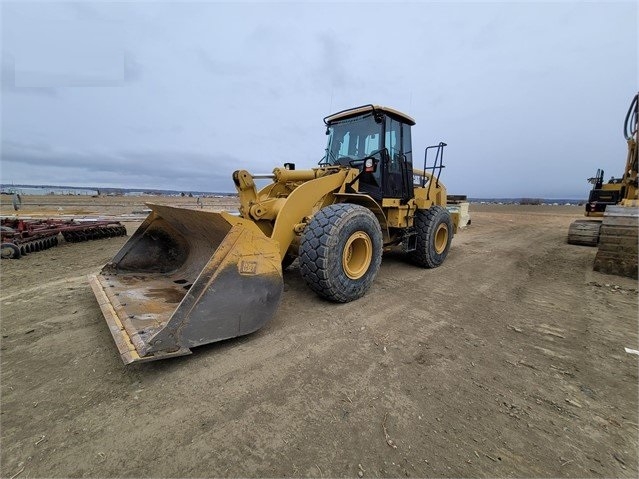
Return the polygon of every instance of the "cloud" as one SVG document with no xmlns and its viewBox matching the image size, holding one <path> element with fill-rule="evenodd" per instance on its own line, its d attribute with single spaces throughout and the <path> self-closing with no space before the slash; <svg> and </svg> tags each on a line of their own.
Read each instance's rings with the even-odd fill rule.
<svg viewBox="0 0 639 479">
<path fill-rule="evenodd" d="M 16 86 L 15 63 L 13 56 L 2 51 L 1 74 L 1 85 L 3 94 L 14 93 L 28 95 L 36 95 L 50 97 L 57 97 L 59 92 L 57 88 L 40 86 L 41 87 L 29 86 Z"/>
<path fill-rule="evenodd" d="M 128 83 L 140 81 L 142 77 L 142 73 L 143 69 L 140 63 L 136 59 L 131 52 L 125 52 L 124 57 L 124 81 Z"/>
<path fill-rule="evenodd" d="M 626 145 L 620 134 L 621 123 L 637 81 L 637 3 L 511 3 L 415 2 L 397 6 L 390 3 L 269 3 L 256 4 L 205 2 L 104 2 L 98 3 L 8 2 L 2 16 L 2 139 L 2 177 L 9 180 L 34 179 L 47 183 L 87 182 L 174 189 L 178 183 L 206 190 L 233 191 L 230 175 L 237 167 L 260 173 L 289 160 L 302 168 L 314 166 L 324 151 L 322 117 L 337 110 L 371 102 L 393 106 L 413 116 L 419 124 L 412 130 L 414 152 L 443 139 L 449 143 L 444 181 L 451 192 L 473 195 L 587 195 L 585 180 L 599 167 L 617 175 L 624 162 Z M 71 87 L 100 72 L 105 81 L 94 81 L 91 88 Z M 396 32 L 393 38 L 380 34 L 379 20 Z"/>
<path fill-rule="evenodd" d="M 103 16 L 99 13 L 97 9 L 90 5 L 85 2 L 70 2 L 65 4 L 78 19 L 82 21 L 98 21 L 103 19 Z"/>
<path fill-rule="evenodd" d="M 196 48 L 195 53 L 197 58 L 206 71 L 216 76 L 243 76 L 249 73 L 252 70 L 246 66 L 228 61 L 221 61 L 212 57 L 211 54 L 202 48 Z"/>
<path fill-rule="evenodd" d="M 359 81 L 349 73 L 350 69 L 346 67 L 346 60 L 344 57 L 344 52 L 348 51 L 347 45 L 336 38 L 333 32 L 328 32 L 317 35 L 317 40 L 320 46 L 320 57 L 317 69 L 319 81 L 325 85 L 327 79 L 333 88 L 342 89 L 353 87 L 358 85 Z"/>
<path fill-rule="evenodd" d="M 188 151 L 125 150 L 121 151 L 85 151 L 55 148 L 47 144 L 28 144 L 10 141 L 2 141 L 2 182 L 12 181 L 24 183 L 43 182 L 48 184 L 57 183 L 71 184 L 78 179 L 85 183 L 90 178 L 104 185 L 104 179 L 116 178 L 120 186 L 127 185 L 172 189 L 184 189 L 209 191 L 213 185 L 217 189 L 232 190 L 231 173 L 239 162 L 236 158 L 225 154 L 211 155 Z M 55 174 L 56 180 L 43 178 L 39 175 L 39 171 L 47 171 L 46 175 Z"/>
</svg>

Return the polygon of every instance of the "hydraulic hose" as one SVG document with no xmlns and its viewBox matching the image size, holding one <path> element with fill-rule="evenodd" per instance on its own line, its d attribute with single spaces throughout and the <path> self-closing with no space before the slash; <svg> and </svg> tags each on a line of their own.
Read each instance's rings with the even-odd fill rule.
<svg viewBox="0 0 639 479">
<path fill-rule="evenodd" d="M 624 136 L 626 140 L 629 140 L 636 134 L 638 125 L 639 115 L 639 93 L 634 96 L 624 120 Z"/>
</svg>

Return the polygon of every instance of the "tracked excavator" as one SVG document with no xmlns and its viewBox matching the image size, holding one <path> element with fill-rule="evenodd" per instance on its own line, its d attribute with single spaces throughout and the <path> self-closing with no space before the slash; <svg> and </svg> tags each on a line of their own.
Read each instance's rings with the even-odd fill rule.
<svg viewBox="0 0 639 479">
<path fill-rule="evenodd" d="M 604 170 L 598 169 L 594 177 L 587 179 L 593 186 L 589 194 L 588 201 L 585 206 L 585 214 L 589 219 L 576 220 L 569 226 L 568 243 L 589 246 L 599 246 L 593 269 L 598 271 L 637 278 L 637 240 L 639 196 L 638 134 L 639 118 L 639 93 L 633 97 L 625 117 L 623 129 L 627 145 L 627 155 L 623 175 L 618 178 L 612 177 L 608 182 L 604 182 Z"/>
<path fill-rule="evenodd" d="M 363 296 L 370 289 L 380 267 L 383 251 L 393 248 L 402 250 L 417 267 L 434 268 L 443 264 L 460 221 L 459 213 L 447 211 L 447 190 L 440 180 L 445 142 L 425 149 L 423 169 L 414 169 L 410 129 L 416 123 L 410 116 L 388 107 L 366 105 L 338 112 L 324 118 L 328 142 L 325 155 L 316 168 L 297 170 L 291 162 L 262 175 L 238 169 L 232 176 L 240 201 L 239 211 L 218 213 L 149 204 L 150 214 L 115 256 L 90 283 L 124 363 L 155 360 L 188 354 L 193 347 L 251 333 L 263 327 L 275 314 L 283 289 L 283 270 L 298 258 L 302 280 L 318 295 L 332 302 L 350 302 Z M 268 180 L 267 186 L 257 189 L 256 180 Z M 428 166 L 428 150 L 435 153 L 435 160 Z"/>
</svg>

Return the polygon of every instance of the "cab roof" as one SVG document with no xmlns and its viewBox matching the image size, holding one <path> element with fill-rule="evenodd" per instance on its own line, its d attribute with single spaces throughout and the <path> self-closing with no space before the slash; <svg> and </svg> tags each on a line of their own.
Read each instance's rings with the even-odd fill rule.
<svg viewBox="0 0 639 479">
<path fill-rule="evenodd" d="M 395 109 L 388 107 L 369 104 L 371 105 L 365 105 L 341 111 L 330 115 L 324 118 L 324 123 L 327 125 L 335 121 L 357 116 L 368 112 L 372 112 L 374 113 L 378 111 L 386 114 L 400 121 L 409 125 L 415 125 L 415 120 L 409 116 Z"/>
</svg>

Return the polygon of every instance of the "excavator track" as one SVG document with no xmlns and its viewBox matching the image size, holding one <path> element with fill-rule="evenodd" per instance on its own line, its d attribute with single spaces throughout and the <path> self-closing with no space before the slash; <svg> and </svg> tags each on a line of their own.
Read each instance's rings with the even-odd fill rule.
<svg viewBox="0 0 639 479">
<path fill-rule="evenodd" d="M 588 246 L 598 246 L 601 224 L 601 220 L 589 220 L 581 219 L 575 221 L 570 225 L 568 235 L 567 242 L 570 244 Z"/>
</svg>

